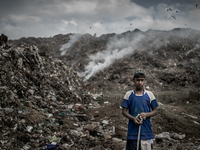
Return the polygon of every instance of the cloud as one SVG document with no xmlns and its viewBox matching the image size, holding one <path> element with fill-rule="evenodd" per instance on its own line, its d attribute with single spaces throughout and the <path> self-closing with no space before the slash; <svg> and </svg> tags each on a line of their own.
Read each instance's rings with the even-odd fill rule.
<svg viewBox="0 0 200 150">
<path fill-rule="evenodd" d="M 33 36 L 37 37 L 52 36 L 56 34 L 79 33 L 81 34 L 86 33 L 92 34 L 96 33 L 98 37 L 102 34 L 113 33 L 121 33 L 128 30 L 133 30 L 137 28 L 144 31 L 150 28 L 165 30 L 172 29 L 176 27 L 186 27 L 183 25 L 187 24 L 187 27 L 191 27 L 195 29 L 200 29 L 199 24 L 199 9 L 195 8 L 195 4 L 188 4 L 176 3 L 176 1 L 172 4 L 159 3 L 146 8 L 138 4 L 129 0 L 109 0 L 111 1 L 103 0 L 33 0 L 35 1 L 27 0 L 22 0 L 14 1 L 8 0 L 0 2 L 1 6 L 5 6 L 0 10 L 0 25 L 1 32 L 5 32 L 10 39 L 24 37 Z M 175 11 L 171 12 L 165 10 L 170 7 L 179 11 L 178 15 Z M 175 21 L 170 15 L 176 15 L 177 20 Z"/>
<path fill-rule="evenodd" d="M 10 15 L 9 17 L 8 15 L 8 20 L 5 20 L 8 22 L 10 20 L 18 24 L 22 24 L 26 23 L 30 24 L 33 23 L 37 22 L 36 23 L 40 21 L 40 18 L 35 16 L 20 15 Z"/>
</svg>

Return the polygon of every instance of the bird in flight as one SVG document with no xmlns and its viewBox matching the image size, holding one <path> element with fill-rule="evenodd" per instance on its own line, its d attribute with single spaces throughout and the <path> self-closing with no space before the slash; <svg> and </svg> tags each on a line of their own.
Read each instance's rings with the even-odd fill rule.
<svg viewBox="0 0 200 150">
<path fill-rule="evenodd" d="M 176 17 L 172 15 L 171 17 L 175 19 L 176 21 Z"/>
<path fill-rule="evenodd" d="M 170 8 L 168 8 L 167 11 L 172 11 L 172 9 Z"/>
<path fill-rule="evenodd" d="M 198 6 L 198 4 L 196 4 L 196 9 Z"/>
</svg>

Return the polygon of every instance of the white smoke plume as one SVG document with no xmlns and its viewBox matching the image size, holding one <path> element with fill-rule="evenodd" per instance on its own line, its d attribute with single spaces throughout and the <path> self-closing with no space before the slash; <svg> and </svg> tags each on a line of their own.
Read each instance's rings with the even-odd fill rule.
<svg viewBox="0 0 200 150">
<path fill-rule="evenodd" d="M 60 47 L 61 55 L 62 57 L 69 49 L 72 45 L 80 39 L 82 35 L 80 34 L 73 34 L 75 35 L 70 35 L 70 39 L 69 42 L 66 43 L 62 45 L 61 49 Z"/>
<path fill-rule="evenodd" d="M 105 50 L 89 56 L 90 61 L 86 67 L 84 72 L 78 72 L 78 74 L 79 76 L 84 78 L 85 81 L 89 79 L 94 75 L 100 71 L 101 71 L 108 67 L 115 61 L 123 58 L 126 56 L 133 54 L 134 51 L 138 48 L 140 41 L 144 39 L 145 36 L 141 34 L 139 34 L 133 38 L 127 37 L 119 39 L 120 38 L 115 38 L 107 44 L 107 50 Z"/>
</svg>

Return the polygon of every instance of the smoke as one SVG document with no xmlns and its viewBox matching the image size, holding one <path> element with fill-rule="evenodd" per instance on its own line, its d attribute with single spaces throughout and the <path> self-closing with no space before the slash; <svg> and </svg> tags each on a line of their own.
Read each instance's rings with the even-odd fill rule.
<svg viewBox="0 0 200 150">
<path fill-rule="evenodd" d="M 144 39 L 145 37 L 144 35 L 140 34 L 139 34 L 136 36 L 131 38 L 127 36 L 123 38 L 118 38 L 116 37 L 111 40 L 107 45 L 107 49 L 105 50 L 89 56 L 90 61 L 86 67 L 85 66 L 84 72 L 78 72 L 78 74 L 79 76 L 84 78 L 84 82 L 85 81 L 89 79 L 94 75 L 100 71 L 101 71 L 110 66 L 115 61 L 123 58 L 126 56 L 133 54 L 133 53 L 139 46 L 140 41 Z"/>
<path fill-rule="evenodd" d="M 200 41 L 198 41 L 199 43 L 196 44 L 195 47 L 187 52 L 186 55 L 188 55 L 192 52 L 196 50 L 199 50 L 200 47 Z"/>
<path fill-rule="evenodd" d="M 70 35 L 70 38 L 69 42 L 66 43 L 62 45 L 61 49 L 60 47 L 61 55 L 62 56 L 68 51 L 70 47 L 80 39 L 82 35 L 80 34 L 73 34 L 75 35 Z"/>
</svg>

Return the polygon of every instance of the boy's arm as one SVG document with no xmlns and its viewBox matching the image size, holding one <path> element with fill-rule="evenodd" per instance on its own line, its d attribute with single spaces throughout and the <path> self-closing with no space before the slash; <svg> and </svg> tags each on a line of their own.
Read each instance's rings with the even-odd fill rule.
<svg viewBox="0 0 200 150">
<path fill-rule="evenodd" d="M 129 112 L 128 108 L 122 107 L 123 108 L 122 111 L 122 115 L 130 120 L 135 121 L 133 122 L 137 125 L 139 125 L 143 123 L 141 122 L 140 121 L 138 118 L 134 117 L 133 116 L 129 114 Z"/>
<path fill-rule="evenodd" d="M 157 109 L 157 107 L 155 108 L 150 112 L 148 113 L 141 113 L 140 116 L 142 116 L 143 120 L 147 119 L 145 118 L 156 116 L 158 112 Z"/>
</svg>

